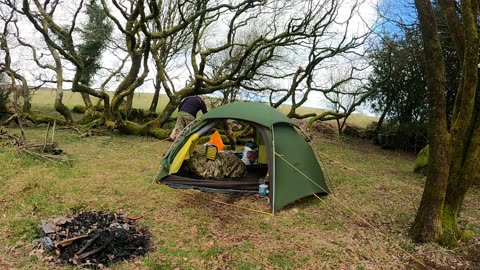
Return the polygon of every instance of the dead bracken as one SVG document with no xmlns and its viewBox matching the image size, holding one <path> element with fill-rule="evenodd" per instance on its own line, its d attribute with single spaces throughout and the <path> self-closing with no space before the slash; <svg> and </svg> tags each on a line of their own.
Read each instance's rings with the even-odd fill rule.
<svg viewBox="0 0 480 270">
<path fill-rule="evenodd" d="M 44 236 L 40 238 L 35 248 L 31 253 L 32 256 L 37 256 L 39 259 L 53 263 L 64 263 L 85 268 L 100 269 L 105 267 L 112 263 L 123 260 L 129 260 L 146 254 L 151 249 L 151 235 L 146 229 L 139 226 L 136 221 L 142 217 L 125 216 L 121 214 L 98 212 L 92 212 L 84 211 L 73 217 L 64 217 L 46 220 L 43 220 L 41 226 Z"/>
</svg>

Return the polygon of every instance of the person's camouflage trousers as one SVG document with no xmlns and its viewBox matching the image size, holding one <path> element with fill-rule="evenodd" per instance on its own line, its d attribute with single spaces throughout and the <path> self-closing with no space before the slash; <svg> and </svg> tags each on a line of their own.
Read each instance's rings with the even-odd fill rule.
<svg viewBox="0 0 480 270">
<path fill-rule="evenodd" d="M 171 134 L 170 133 L 170 138 L 173 140 L 175 140 L 178 136 L 188 124 L 189 124 L 196 119 L 196 118 L 188 113 L 183 112 L 179 112 L 177 116 L 177 119 L 175 127 Z"/>
</svg>

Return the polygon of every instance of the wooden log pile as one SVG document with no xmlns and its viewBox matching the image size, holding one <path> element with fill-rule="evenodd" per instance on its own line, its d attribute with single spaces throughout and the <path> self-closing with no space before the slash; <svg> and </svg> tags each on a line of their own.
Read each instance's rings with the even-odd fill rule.
<svg viewBox="0 0 480 270">
<path fill-rule="evenodd" d="M 4 139 L 8 140 L 10 144 L 17 148 L 17 152 L 27 154 L 44 160 L 61 162 L 70 164 L 71 159 L 61 154 L 64 152 L 59 148 L 58 144 L 55 140 L 55 128 L 56 124 L 54 121 L 52 126 L 48 124 L 46 133 L 44 141 L 41 143 L 27 143 L 24 133 L 23 126 L 21 130 L 21 135 L 12 135 L 5 131 L 0 130 L 0 139 Z M 50 136 L 50 131 L 52 132 Z"/>
</svg>

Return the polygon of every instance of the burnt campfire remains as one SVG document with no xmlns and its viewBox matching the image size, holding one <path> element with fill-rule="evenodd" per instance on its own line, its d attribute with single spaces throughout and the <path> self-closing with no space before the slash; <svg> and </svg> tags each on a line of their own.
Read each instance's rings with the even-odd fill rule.
<svg viewBox="0 0 480 270">
<path fill-rule="evenodd" d="M 115 262 L 123 260 L 130 260 L 144 255 L 150 250 L 151 244 L 151 235 L 146 229 L 139 226 L 136 221 L 142 217 L 137 217 L 125 216 L 121 214 L 98 212 L 81 212 L 73 217 L 65 217 L 46 220 L 43 220 L 41 226 L 44 236 L 38 240 L 38 244 L 31 254 L 42 260 L 49 261 L 53 263 L 65 263 L 76 266 L 95 269 L 100 269 Z"/>
</svg>

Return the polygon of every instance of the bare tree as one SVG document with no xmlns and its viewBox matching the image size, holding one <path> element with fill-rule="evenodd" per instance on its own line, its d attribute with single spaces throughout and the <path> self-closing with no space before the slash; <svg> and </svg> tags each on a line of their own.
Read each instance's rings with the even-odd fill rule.
<svg viewBox="0 0 480 270">
<path fill-rule="evenodd" d="M 9 81 L 13 90 L 14 111 L 18 116 L 24 113 L 29 113 L 31 108 L 30 97 L 30 89 L 26 78 L 13 66 L 11 52 L 9 43 L 16 39 L 14 37 L 18 29 L 16 26 L 17 15 L 15 11 L 11 9 L 2 9 L 0 14 L 3 25 L 2 31 L 0 34 L 0 50 L 3 55 L 3 59 L 0 60 L 0 71 L 9 77 Z M 19 102 L 20 98 L 23 98 L 23 106 L 19 107 Z M 18 82 L 21 85 L 17 85 Z"/>
<path fill-rule="evenodd" d="M 268 3 L 261 1 L 235 1 L 230 4 L 218 4 L 208 1 L 199 1 L 185 10 L 186 2 L 178 2 L 180 20 L 174 28 L 149 33 L 153 41 L 163 38 L 178 32 L 179 26 L 188 25 L 191 37 L 190 43 L 183 59 L 189 75 L 184 86 L 177 88 L 170 83 L 168 74 L 173 74 L 172 70 L 166 70 L 162 85 L 169 97 L 169 101 L 162 113 L 153 121 L 142 126 L 129 125 L 136 128 L 131 133 L 140 133 L 147 128 L 151 131 L 156 127 L 162 126 L 184 97 L 196 94 L 208 94 L 227 89 L 252 89 L 253 82 L 262 79 L 262 73 L 267 69 L 275 68 L 274 62 L 281 59 L 280 48 L 293 45 L 296 41 L 305 37 L 301 32 L 315 21 L 313 19 L 315 10 L 305 10 L 306 18 L 299 20 L 285 10 L 293 6 L 287 1 L 275 1 Z M 257 31 L 252 31 L 254 25 L 265 25 Z M 278 16 L 282 11 L 289 14 L 280 20 Z M 264 90 L 256 88 L 257 91 Z"/>
<path fill-rule="evenodd" d="M 155 67 L 154 95 L 150 106 L 149 111 L 153 113 L 157 109 L 160 91 L 163 88 L 168 97 L 172 97 L 175 91 L 175 85 L 172 80 L 171 75 L 168 71 L 175 63 L 180 56 L 188 50 L 188 46 L 192 41 L 191 28 L 184 28 L 179 31 L 166 36 L 157 38 L 152 41 L 151 52 Z M 179 1 L 169 1 L 165 2 L 159 2 L 155 8 L 158 9 L 158 16 L 154 17 L 152 21 L 148 24 L 151 32 L 157 32 L 157 33 L 173 27 L 182 22 L 181 13 L 177 12 Z"/>
<path fill-rule="evenodd" d="M 478 82 L 479 47 L 478 20 L 480 10 L 478 1 L 464 0 L 457 2 L 450 0 L 439 1 L 441 13 L 444 17 L 457 54 L 462 65 L 458 73 L 461 78 L 456 97 L 451 123 L 447 125 L 445 89 L 446 84 L 445 65 L 435 14 L 431 2 L 426 0 L 416 0 L 415 4 L 418 12 L 427 65 L 427 82 L 429 109 L 429 125 L 428 129 L 429 143 L 429 169 L 421 202 L 411 230 L 412 237 L 418 241 L 436 241 L 448 246 L 456 246 L 461 238 L 462 231 L 458 225 L 458 221 L 466 193 L 479 175 L 477 167 L 480 161 L 480 101 L 477 88 Z"/>
<path fill-rule="evenodd" d="M 352 79 L 352 74 L 351 76 L 352 69 L 348 70 L 343 70 L 340 68 L 334 68 L 330 76 L 330 81 L 333 86 L 338 82 L 342 82 L 330 91 L 326 91 L 322 92 L 324 96 L 329 103 L 331 110 L 330 114 L 328 114 L 330 118 L 336 121 L 339 134 L 342 134 L 344 128 L 348 118 L 360 104 L 364 102 L 367 97 L 370 96 L 373 90 L 369 90 L 363 86 L 367 84 L 363 81 L 358 79 Z M 319 117 L 317 116 L 313 117 L 308 121 L 307 128 L 309 130 L 314 121 L 318 120 L 317 118 L 325 120 L 327 117 L 327 113 Z"/>
<path fill-rule="evenodd" d="M 72 91 L 100 98 L 104 104 L 102 114 L 92 119 L 91 125 L 105 125 L 130 134 L 143 134 L 148 132 L 159 138 L 166 137 L 170 132 L 160 129 L 184 97 L 192 95 L 234 91 L 257 93 L 271 92 L 277 99 L 271 103 L 275 107 L 290 99 L 293 106 L 289 116 L 301 118 L 295 110 L 307 101 L 309 92 L 325 90 L 316 83 L 326 61 L 340 55 L 356 54 L 368 34 L 353 35 L 350 30 L 350 24 L 360 3 L 353 4 L 348 17 L 340 17 L 340 2 L 333 0 L 321 3 L 313 0 L 298 0 L 292 1 L 276 0 L 267 2 L 262 0 L 208 1 L 189 1 L 185 0 L 157 1 L 136 0 L 132 1 L 101 0 L 103 9 L 115 28 L 114 32 L 121 35 L 123 41 L 117 44 L 122 47 L 121 54 L 125 55 L 118 68 L 112 66 L 100 68 L 103 79 L 97 89 L 83 83 L 81 79 L 87 67 L 79 52 L 79 44 L 75 43 L 83 2 L 68 7 L 72 14 L 69 21 L 59 21 L 58 11 L 62 2 L 55 2 L 36 0 L 22 0 L 22 11 L 38 32 L 42 34 L 45 41 L 67 64 L 73 66 Z M 150 58 L 155 64 L 155 94 L 149 110 L 155 112 L 158 102 L 158 94 L 162 88 L 169 98 L 165 108 L 154 120 L 142 125 L 128 121 L 128 114 L 131 109 L 134 91 L 144 84 L 150 71 Z M 291 54 L 306 60 L 299 69 L 291 70 Z M 290 80 L 290 88 L 272 87 L 271 82 Z M 105 91 L 107 85 L 115 89 L 112 98 Z M 121 80 L 115 84 L 113 78 Z"/>
<path fill-rule="evenodd" d="M 55 74 L 55 80 L 52 81 L 56 84 L 56 96 L 55 100 L 54 107 L 65 119 L 67 123 L 72 123 L 73 119 L 70 110 L 63 103 L 64 68 L 63 65 L 62 60 L 58 52 L 52 46 L 47 44 L 47 47 L 54 62 L 52 63 L 45 63 L 38 57 L 37 48 L 29 43 L 25 41 L 18 35 L 18 42 L 22 45 L 31 49 L 33 58 L 33 60 L 39 68 L 53 71 Z M 44 30 L 48 32 L 48 23 L 45 19 L 42 23 Z M 44 60 L 43 54 L 41 56 Z M 37 118 L 39 118 L 37 114 Z"/>
<path fill-rule="evenodd" d="M 78 51 L 74 39 L 74 33 L 78 20 L 79 15 L 83 6 L 83 1 L 79 1 L 78 6 L 68 7 L 73 9 L 72 15 L 68 24 L 65 22 L 61 25 L 55 21 L 56 12 L 61 9 L 58 2 L 51 3 L 47 1 L 42 2 L 38 0 L 31 1 L 33 4 L 26 0 L 22 2 L 22 11 L 35 28 L 43 37 L 47 45 L 52 48 L 67 61 L 75 67 L 74 74 L 72 80 L 72 91 L 84 93 L 103 99 L 105 106 L 105 115 L 110 116 L 109 97 L 106 93 L 96 90 L 79 82 L 86 67 L 84 62 Z"/>
<path fill-rule="evenodd" d="M 369 29 L 357 30 L 354 21 L 359 18 L 358 10 L 362 4 L 362 1 L 353 2 L 347 11 L 348 16 L 342 17 L 340 11 L 346 9 L 347 5 L 341 1 L 328 1 L 324 2 L 308 1 L 303 1 L 304 6 L 303 10 L 306 10 L 305 18 L 314 17 L 313 21 L 308 24 L 299 24 L 298 33 L 298 40 L 285 52 L 292 56 L 293 60 L 286 62 L 284 70 L 272 69 L 270 73 L 263 76 L 284 81 L 288 79 L 288 87 L 278 87 L 264 86 L 259 89 L 270 91 L 270 104 L 275 108 L 288 101 L 291 105 L 288 117 L 301 119 L 311 117 L 310 124 L 314 121 L 340 119 L 354 111 L 356 106 L 363 102 L 364 98 L 359 102 L 352 102 L 345 113 L 330 111 L 319 114 L 312 113 L 301 115 L 297 113 L 297 109 L 304 105 L 312 92 L 319 92 L 326 96 L 331 102 L 340 104 L 330 97 L 335 94 L 350 95 L 359 101 L 360 92 L 364 94 L 369 92 L 364 90 L 347 93 L 337 89 L 352 80 L 362 80 L 357 71 L 365 69 L 365 61 L 358 61 L 365 53 L 364 45 L 371 32 Z M 338 77 L 338 80 L 325 82 L 324 78 L 328 76 L 328 71 L 336 68 L 339 62 L 349 62 L 351 66 L 347 76 Z M 363 26 L 367 27 L 366 23 L 360 21 Z"/>
</svg>

